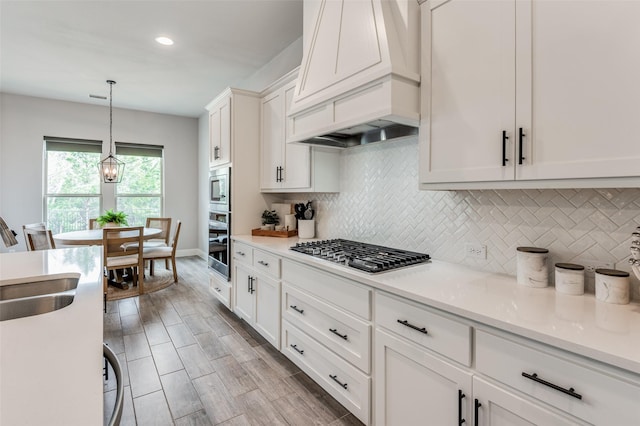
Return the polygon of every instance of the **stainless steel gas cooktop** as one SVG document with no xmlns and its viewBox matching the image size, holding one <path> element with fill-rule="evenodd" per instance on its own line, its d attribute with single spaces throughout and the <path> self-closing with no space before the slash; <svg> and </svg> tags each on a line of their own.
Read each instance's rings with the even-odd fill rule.
<svg viewBox="0 0 640 426">
<path fill-rule="evenodd" d="M 326 240 L 305 242 L 298 243 L 289 249 L 302 253 L 359 269 L 366 272 L 375 273 L 426 262 L 430 260 L 430 256 L 425 254 L 341 239 Z"/>
</svg>

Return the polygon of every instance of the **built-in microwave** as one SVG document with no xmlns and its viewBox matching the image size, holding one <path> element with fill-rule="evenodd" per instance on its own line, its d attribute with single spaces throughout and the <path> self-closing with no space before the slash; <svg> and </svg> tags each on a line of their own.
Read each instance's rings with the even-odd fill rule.
<svg viewBox="0 0 640 426">
<path fill-rule="evenodd" d="M 229 212 L 230 210 L 230 168 L 226 167 L 225 168 L 213 169 L 210 170 L 209 183 L 209 192 L 210 210 L 216 211 Z"/>
</svg>

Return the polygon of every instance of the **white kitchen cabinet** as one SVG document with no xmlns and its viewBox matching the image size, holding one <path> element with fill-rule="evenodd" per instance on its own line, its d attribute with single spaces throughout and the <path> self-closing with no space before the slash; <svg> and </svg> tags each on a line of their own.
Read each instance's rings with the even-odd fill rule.
<svg viewBox="0 0 640 426">
<path fill-rule="evenodd" d="M 268 341 L 280 350 L 280 259 L 266 252 L 241 244 L 235 243 L 234 248 L 234 287 L 235 295 L 233 311 L 259 332 Z"/>
<path fill-rule="evenodd" d="M 475 425 L 480 426 L 531 426 L 535 425 L 554 426 L 585 425 L 587 424 L 566 416 L 546 408 L 530 399 L 493 384 L 477 376 L 473 376 L 473 402 Z M 614 422 L 608 424 L 620 424 Z"/>
<path fill-rule="evenodd" d="M 227 88 L 205 107 L 209 112 L 209 167 L 215 167 L 225 165 L 239 166 L 242 171 L 244 180 L 253 181 L 245 175 L 246 170 L 254 174 L 257 167 L 260 108 L 260 94 L 250 91 L 232 88 Z M 259 176 L 254 179 L 259 182 Z M 232 188 L 235 183 L 231 181 Z"/>
<path fill-rule="evenodd" d="M 635 138 L 635 119 L 640 112 L 640 88 L 636 83 L 640 70 L 640 57 L 632 53 L 640 40 L 640 2 L 616 1 L 609 2 L 453 0 L 447 2 L 433 0 L 422 5 L 423 43 L 422 116 L 420 134 L 420 180 L 422 189 L 523 187 L 638 186 L 640 147 Z M 470 182 L 477 185 L 456 185 Z"/>
<path fill-rule="evenodd" d="M 319 148 L 301 144 L 287 144 L 288 137 L 291 131 L 290 119 L 286 116 L 291 103 L 295 86 L 294 78 L 297 74 L 297 70 L 285 76 L 264 92 L 261 102 L 261 188 L 263 192 L 337 192 L 339 188 L 339 152 L 334 149 Z"/>
<path fill-rule="evenodd" d="M 376 425 L 385 426 L 408 426 L 430 424 L 437 425 L 472 424 L 472 372 L 455 366 L 413 343 L 377 328 L 375 342 L 375 361 L 376 369 L 374 378 L 375 390 L 375 417 Z"/>
<path fill-rule="evenodd" d="M 210 167 L 220 166 L 231 162 L 231 93 L 225 95 L 214 104 L 207 107 L 209 110 L 209 120 L 210 144 L 209 163 Z"/>
</svg>

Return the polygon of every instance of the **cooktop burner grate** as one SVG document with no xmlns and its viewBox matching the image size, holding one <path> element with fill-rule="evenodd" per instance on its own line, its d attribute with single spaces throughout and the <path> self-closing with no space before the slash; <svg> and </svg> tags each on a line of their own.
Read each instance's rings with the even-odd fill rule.
<svg viewBox="0 0 640 426">
<path fill-rule="evenodd" d="M 302 253 L 359 269 L 366 272 L 375 273 L 426 262 L 430 260 L 430 256 L 426 254 L 397 249 L 341 239 L 331 239 L 298 243 L 289 249 Z"/>
</svg>

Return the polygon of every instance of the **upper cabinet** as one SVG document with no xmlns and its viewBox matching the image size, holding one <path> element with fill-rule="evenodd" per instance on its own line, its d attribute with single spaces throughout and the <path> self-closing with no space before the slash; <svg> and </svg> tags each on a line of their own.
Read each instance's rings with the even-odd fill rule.
<svg viewBox="0 0 640 426">
<path fill-rule="evenodd" d="M 287 118 L 287 112 L 290 106 L 295 86 L 295 71 L 280 79 L 264 92 L 261 101 L 261 168 L 260 173 L 261 188 L 263 192 L 339 192 L 339 167 L 340 163 L 339 152 L 334 149 L 311 147 L 307 145 L 291 144 L 286 143 L 291 127 L 291 120 Z"/>
<path fill-rule="evenodd" d="M 209 165 L 212 167 L 231 163 L 231 92 L 227 91 L 207 106 L 209 113 L 209 128 L 210 142 Z"/>
<path fill-rule="evenodd" d="M 639 180 L 640 144 L 635 136 L 635 120 L 640 114 L 640 86 L 636 81 L 640 71 L 640 55 L 634 54 L 640 40 L 640 2 L 618 1 L 605 2 L 495 1 L 433 0 L 422 5 L 422 117 L 420 131 L 420 182 L 423 189 L 638 186 Z"/>
</svg>

